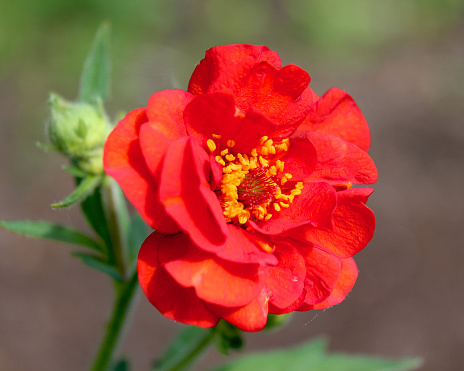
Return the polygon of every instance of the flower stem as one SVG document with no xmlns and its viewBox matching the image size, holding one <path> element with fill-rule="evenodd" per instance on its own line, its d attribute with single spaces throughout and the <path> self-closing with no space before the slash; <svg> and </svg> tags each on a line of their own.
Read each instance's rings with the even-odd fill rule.
<svg viewBox="0 0 464 371">
<path fill-rule="evenodd" d="M 201 353 L 204 350 L 210 345 L 210 343 L 214 338 L 216 334 L 215 329 L 211 329 L 199 342 L 196 347 L 193 348 L 183 359 L 179 361 L 176 365 L 169 369 L 169 371 L 180 371 L 187 370 L 189 365 L 191 365 L 193 362 Z"/>
<path fill-rule="evenodd" d="M 106 330 L 95 358 L 91 370 L 94 371 L 106 371 L 113 359 L 117 347 L 121 340 L 124 326 L 127 322 L 127 316 L 134 302 L 134 295 L 138 286 L 138 279 L 136 271 L 130 272 L 130 265 L 127 255 L 127 247 L 128 219 L 127 208 L 122 194 L 117 187 L 116 183 L 109 178 L 105 178 L 102 184 L 101 195 L 105 215 L 107 220 L 108 230 L 111 240 L 107 247 L 108 258 L 115 266 L 121 274 L 122 281 L 114 281 L 115 299 L 110 320 L 107 324 Z"/>
<path fill-rule="evenodd" d="M 130 280 L 123 283 L 119 288 L 110 320 L 108 324 L 98 352 L 94 360 L 91 370 L 94 371 L 103 371 L 107 369 L 114 353 L 121 338 L 122 331 L 127 320 L 127 316 L 134 301 L 134 295 L 138 286 L 137 272 L 134 272 Z"/>
</svg>

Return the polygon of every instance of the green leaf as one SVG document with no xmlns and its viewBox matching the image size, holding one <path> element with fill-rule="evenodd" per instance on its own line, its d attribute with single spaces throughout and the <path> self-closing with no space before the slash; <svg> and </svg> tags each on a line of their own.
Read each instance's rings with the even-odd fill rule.
<svg viewBox="0 0 464 371">
<path fill-rule="evenodd" d="M 101 186 L 98 186 L 91 195 L 88 196 L 80 205 L 83 212 L 88 222 L 95 232 L 101 237 L 105 244 L 108 249 L 111 247 L 111 237 L 109 231 L 108 224 L 103 207 L 103 204 L 101 198 Z M 78 185 L 81 180 L 82 179 L 76 178 Z"/>
<path fill-rule="evenodd" d="M 192 360 L 200 354 L 200 352 L 203 348 L 203 344 L 208 344 L 211 337 L 215 335 L 215 329 L 205 329 L 192 326 L 184 326 L 175 339 L 164 353 L 160 359 L 156 361 L 153 367 L 152 371 L 172 371 L 170 370 L 182 371 L 187 370 L 192 364 Z M 185 360 L 185 362 L 180 362 L 180 360 Z"/>
<path fill-rule="evenodd" d="M 393 360 L 363 356 L 339 353 L 327 354 L 327 340 L 320 338 L 308 343 L 304 344 L 294 348 L 285 350 L 277 350 L 259 353 L 240 358 L 234 362 L 211 369 L 210 371 L 231 371 L 254 370 L 279 371 L 283 370 L 288 371 L 408 371 L 417 369 L 421 365 L 421 361 L 417 359 Z"/>
<path fill-rule="evenodd" d="M 102 251 L 102 247 L 92 238 L 76 230 L 63 226 L 48 222 L 30 221 L 0 221 L 0 226 L 6 229 L 19 234 L 31 237 L 46 239 L 82 246 L 98 251 Z"/>
<path fill-rule="evenodd" d="M 89 53 L 86 59 L 81 76 L 79 92 L 79 100 L 84 102 L 93 103 L 97 102 L 99 98 L 104 101 L 109 96 L 110 84 L 110 71 L 111 67 L 110 56 L 110 26 L 109 22 L 103 22 L 97 31 L 96 35 Z"/>
<path fill-rule="evenodd" d="M 86 173 L 78 167 L 76 166 L 63 166 L 62 169 L 68 173 L 76 177 L 83 178 L 87 177 L 87 173 Z"/>
<path fill-rule="evenodd" d="M 70 254 L 79 259 L 85 264 L 92 268 L 100 271 L 108 275 L 118 282 L 123 282 L 121 275 L 114 265 L 109 263 L 100 257 L 81 252 L 74 252 Z"/>
<path fill-rule="evenodd" d="M 102 177 L 98 175 L 92 176 L 88 175 L 69 196 L 63 200 L 59 202 L 50 205 L 53 208 L 65 208 L 71 206 L 76 203 L 80 202 L 84 200 L 93 193 L 97 186 L 101 183 Z"/>
</svg>

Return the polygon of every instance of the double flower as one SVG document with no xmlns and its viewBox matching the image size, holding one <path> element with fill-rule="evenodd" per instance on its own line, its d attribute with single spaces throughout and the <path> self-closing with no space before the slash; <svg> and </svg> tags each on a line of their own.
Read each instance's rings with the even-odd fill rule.
<svg viewBox="0 0 464 371">
<path fill-rule="evenodd" d="M 346 92 L 333 88 L 320 98 L 308 86 L 311 77 L 295 64 L 282 67 L 278 54 L 263 46 L 228 45 L 210 49 L 193 73 L 187 90 L 165 90 L 152 94 L 146 107 L 134 110 L 121 120 L 108 138 L 104 151 L 104 168 L 120 185 L 127 197 L 147 223 L 155 230 L 142 245 L 138 261 L 139 281 L 149 301 L 166 317 L 191 325 L 210 328 L 223 319 L 246 331 L 258 331 L 266 325 L 267 315 L 326 308 L 342 301 L 353 286 L 357 277 L 357 269 L 352 256 L 364 248 L 373 235 L 375 224 L 374 214 L 365 204 L 373 190 L 368 188 L 352 188 L 352 184 L 371 184 L 377 180 L 377 170 L 367 152 L 370 144 L 369 128 L 359 108 Z"/>
</svg>

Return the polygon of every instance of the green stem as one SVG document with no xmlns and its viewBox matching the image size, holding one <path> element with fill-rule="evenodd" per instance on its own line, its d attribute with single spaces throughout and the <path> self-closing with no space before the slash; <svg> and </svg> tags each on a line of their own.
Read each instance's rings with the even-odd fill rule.
<svg viewBox="0 0 464 371">
<path fill-rule="evenodd" d="M 117 295 L 111 318 L 108 324 L 98 352 L 95 358 L 91 371 L 103 371 L 107 369 L 111 361 L 121 338 L 121 334 L 127 319 L 127 316 L 134 301 L 134 294 L 137 290 L 138 284 L 137 274 L 135 271 L 130 280 L 125 282 L 120 288 Z"/>
<path fill-rule="evenodd" d="M 107 247 L 109 260 L 114 263 L 123 278 L 122 282 L 114 282 L 115 296 L 115 301 L 111 317 L 107 325 L 106 330 L 95 358 L 91 370 L 94 371 L 103 371 L 107 369 L 112 361 L 118 345 L 122 337 L 122 331 L 127 320 L 128 314 L 134 302 L 134 294 L 138 285 L 138 279 L 136 270 L 128 278 L 129 270 L 129 264 L 127 256 L 127 232 L 128 220 L 127 209 L 124 199 L 115 182 L 106 176 L 102 184 L 101 197 L 111 242 Z"/>
<path fill-rule="evenodd" d="M 108 224 L 108 227 L 111 239 L 111 246 L 108 246 L 109 251 L 113 260 L 121 275 L 124 279 L 127 272 L 127 240 L 126 238 L 127 232 L 126 228 L 127 224 L 127 208 L 123 197 L 119 190 L 118 185 L 113 180 L 108 177 L 106 177 L 103 182 L 102 191 L 102 200 Z"/>
<path fill-rule="evenodd" d="M 215 330 L 211 329 L 203 338 L 198 344 L 197 346 L 193 348 L 191 352 L 189 353 L 181 360 L 176 365 L 169 369 L 169 371 L 179 371 L 186 370 L 188 365 L 189 365 L 200 355 L 202 351 L 206 349 L 214 338 L 216 334 Z"/>
</svg>

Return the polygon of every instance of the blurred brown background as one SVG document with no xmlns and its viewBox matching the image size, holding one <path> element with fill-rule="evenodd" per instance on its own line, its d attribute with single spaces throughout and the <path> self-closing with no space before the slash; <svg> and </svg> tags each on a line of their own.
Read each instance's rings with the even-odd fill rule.
<svg viewBox="0 0 464 371">
<path fill-rule="evenodd" d="M 371 153 L 381 174 L 369 204 L 377 216 L 377 232 L 369 246 L 356 257 L 360 272 L 357 284 L 343 304 L 325 311 L 298 313 L 287 327 L 279 332 L 247 335 L 247 351 L 299 343 L 324 333 L 331 337 L 331 349 L 393 357 L 425 357 L 424 371 L 455 371 L 464 369 L 464 297 L 463 293 L 464 181 L 464 2 L 460 0 L 373 1 L 369 0 L 259 0 L 255 1 L 103 0 L 62 1 L 55 0 L 0 2 L 0 219 L 36 219 L 56 221 L 88 231 L 76 208 L 53 212 L 48 205 L 65 197 L 72 189 L 71 177 L 59 169 L 66 162 L 55 153 L 46 153 L 34 146 L 36 141 L 46 142 L 47 96 L 53 89 L 69 99 L 75 99 L 80 70 L 98 24 L 108 18 L 113 26 L 113 95 L 106 109 L 111 115 L 145 105 L 151 93 L 165 88 L 186 87 L 190 73 L 210 46 L 231 43 L 264 44 L 279 52 L 284 64 L 298 64 L 312 75 L 311 87 L 320 95 L 333 85 L 347 91 L 355 98 L 370 124 L 373 139 Z M 69 246 L 23 238 L 0 229 L 0 370 L 86 370 L 98 343 L 112 302 L 110 282 L 106 277 L 82 265 L 68 254 Z M 141 297 L 122 351 L 134 360 L 134 370 L 145 370 L 174 333 L 178 326 L 160 315 Z M 220 359 L 211 353 L 207 364 Z"/>
</svg>

